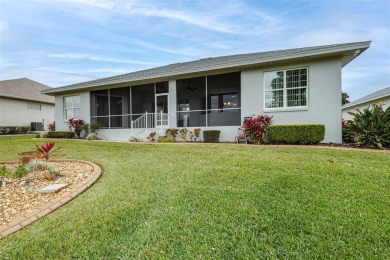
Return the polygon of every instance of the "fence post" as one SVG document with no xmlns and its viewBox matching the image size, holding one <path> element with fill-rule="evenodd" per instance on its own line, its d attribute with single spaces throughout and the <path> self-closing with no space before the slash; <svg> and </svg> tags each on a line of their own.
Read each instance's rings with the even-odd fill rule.
<svg viewBox="0 0 390 260">
<path fill-rule="evenodd" d="M 163 123 L 162 118 L 162 111 L 160 111 L 160 132 L 162 132 L 162 121 Z"/>
<path fill-rule="evenodd" d="M 134 137 L 134 122 L 135 121 L 131 120 L 131 129 L 132 137 Z"/>
<path fill-rule="evenodd" d="M 146 120 L 145 118 L 146 124 L 146 133 L 148 130 L 148 114 L 147 110 L 145 114 Z"/>
</svg>

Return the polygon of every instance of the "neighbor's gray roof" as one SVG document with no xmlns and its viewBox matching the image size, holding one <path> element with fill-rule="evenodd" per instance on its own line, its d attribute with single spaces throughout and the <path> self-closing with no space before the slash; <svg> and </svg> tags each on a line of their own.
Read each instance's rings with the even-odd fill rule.
<svg viewBox="0 0 390 260">
<path fill-rule="evenodd" d="M 386 87 L 388 88 L 385 88 L 370 94 L 356 100 L 343 106 L 342 109 L 351 107 L 357 105 L 361 104 L 375 100 L 383 98 L 388 97 L 390 96 L 390 87 Z"/>
<path fill-rule="evenodd" d="M 278 62 L 297 61 L 307 59 L 333 57 L 337 56 L 342 58 L 342 66 L 344 66 L 367 49 L 370 45 L 370 41 L 360 42 L 339 44 L 311 47 L 273 51 L 244 54 L 207 58 L 189 62 L 177 63 L 155 68 L 130 73 L 99 79 L 80 83 L 44 91 L 41 93 L 53 94 L 63 92 L 82 90 L 89 88 L 111 84 L 130 82 L 140 82 L 144 80 L 168 78 L 172 78 L 176 76 L 209 71 L 216 71 L 226 69 L 240 69 L 276 63 Z M 360 51 L 355 53 L 356 49 Z"/>
<path fill-rule="evenodd" d="M 51 87 L 29 79 L 27 78 L 19 78 L 21 79 L 4 80 L 0 82 L 0 96 L 5 97 L 19 99 L 35 101 L 54 104 L 54 97 L 43 94 L 41 94 L 41 91 L 51 89 Z"/>
</svg>

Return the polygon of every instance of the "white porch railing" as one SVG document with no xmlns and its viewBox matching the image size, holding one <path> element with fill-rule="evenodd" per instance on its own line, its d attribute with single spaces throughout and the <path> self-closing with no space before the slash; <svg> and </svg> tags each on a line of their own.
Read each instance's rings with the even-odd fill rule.
<svg viewBox="0 0 390 260">
<path fill-rule="evenodd" d="M 168 128 L 170 124 L 169 114 L 161 112 L 157 113 L 149 113 L 147 112 L 135 120 L 131 120 L 131 133 L 132 137 L 134 137 L 144 132 L 147 132 L 152 129 L 159 129 L 162 133 L 163 129 Z"/>
</svg>

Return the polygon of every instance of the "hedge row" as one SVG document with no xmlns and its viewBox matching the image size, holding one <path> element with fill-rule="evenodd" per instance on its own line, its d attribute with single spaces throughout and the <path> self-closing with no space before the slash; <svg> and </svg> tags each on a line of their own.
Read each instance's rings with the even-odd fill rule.
<svg viewBox="0 0 390 260">
<path fill-rule="evenodd" d="M 297 124 L 293 125 L 270 125 L 268 134 L 269 142 L 272 143 L 300 144 L 315 144 L 320 142 L 324 140 L 325 132 L 325 126 L 318 124 Z"/>
<path fill-rule="evenodd" d="M 47 138 L 74 138 L 74 134 L 73 132 L 63 131 L 53 131 L 51 132 L 47 132 Z"/>
<path fill-rule="evenodd" d="M 221 131 L 219 130 L 206 130 L 204 131 L 203 132 L 203 138 L 205 143 L 218 143 Z"/>
<path fill-rule="evenodd" d="M 28 126 L 0 126 L 0 135 L 4 135 L 21 134 L 26 134 L 30 129 L 30 127 Z"/>
</svg>

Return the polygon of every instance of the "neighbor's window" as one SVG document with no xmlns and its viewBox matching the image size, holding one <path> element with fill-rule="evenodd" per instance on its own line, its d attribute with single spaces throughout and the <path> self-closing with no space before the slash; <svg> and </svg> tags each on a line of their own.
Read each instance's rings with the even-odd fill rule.
<svg viewBox="0 0 390 260">
<path fill-rule="evenodd" d="M 264 72 L 264 80 L 265 84 L 264 89 L 265 104 L 265 108 L 284 108 L 303 107 L 307 107 L 307 99 L 308 77 L 308 68 L 299 68 L 301 69 L 284 70 L 269 72 Z"/>
<path fill-rule="evenodd" d="M 33 110 L 41 110 L 41 104 L 33 103 L 27 103 L 27 108 Z"/>
<path fill-rule="evenodd" d="M 66 121 L 72 118 L 80 119 L 80 96 L 66 96 L 68 97 L 64 97 L 64 117 L 65 121 Z"/>
</svg>

